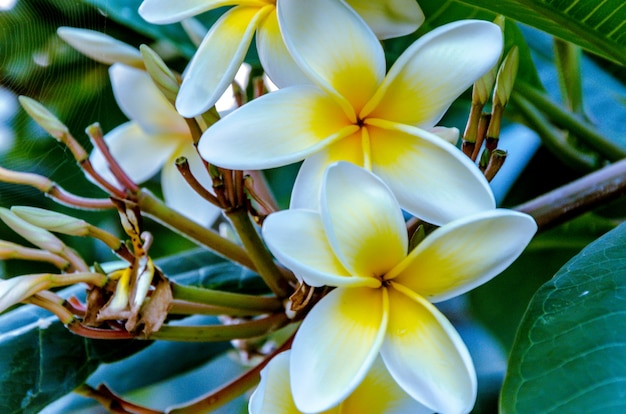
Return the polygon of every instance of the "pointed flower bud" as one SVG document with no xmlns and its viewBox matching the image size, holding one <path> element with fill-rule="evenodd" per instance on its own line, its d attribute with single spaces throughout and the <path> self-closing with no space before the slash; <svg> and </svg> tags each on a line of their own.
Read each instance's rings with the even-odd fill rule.
<svg viewBox="0 0 626 414">
<path fill-rule="evenodd" d="M 14 277 L 10 279 L 0 280 L 0 313 L 8 308 L 27 299 L 41 291 L 57 287 L 68 286 L 74 284 L 83 282 L 99 286 L 105 285 L 107 278 L 104 274 L 88 272 L 78 272 L 67 274 L 51 274 L 47 273 L 41 274 L 34 274 Z"/>
<path fill-rule="evenodd" d="M 47 132 L 56 139 L 62 142 L 65 136 L 69 135 L 69 129 L 55 116 L 46 108 L 41 104 L 33 99 L 25 96 L 20 96 L 18 99 L 21 105 L 31 118 Z"/>
<path fill-rule="evenodd" d="M 42 249 L 55 253 L 61 253 L 65 251 L 65 246 L 63 242 L 51 233 L 24 220 L 6 208 L 0 208 L 0 219 L 8 226 L 17 233 L 33 244 Z"/>
<path fill-rule="evenodd" d="M 20 218 L 38 227 L 54 232 L 70 235 L 81 236 L 85 236 L 89 234 L 89 224 L 83 220 L 67 215 L 44 209 L 27 206 L 12 206 L 11 211 Z"/>
<path fill-rule="evenodd" d="M 517 74 L 519 63 L 519 51 L 517 46 L 513 46 L 502 63 L 498 71 L 494 96 L 494 105 L 504 106 L 507 104 L 512 91 Z"/>
<path fill-rule="evenodd" d="M 179 84 L 178 80 L 174 74 L 156 52 L 146 45 L 141 45 L 140 50 L 144 60 L 146 69 L 153 81 L 166 98 L 171 102 L 174 103 L 179 90 Z"/>
<path fill-rule="evenodd" d="M 112 37 L 97 31 L 68 27 L 61 27 L 57 29 L 57 34 L 66 42 L 76 50 L 92 59 L 105 64 L 121 63 L 141 69 L 144 68 L 142 57 L 137 49 Z"/>
</svg>

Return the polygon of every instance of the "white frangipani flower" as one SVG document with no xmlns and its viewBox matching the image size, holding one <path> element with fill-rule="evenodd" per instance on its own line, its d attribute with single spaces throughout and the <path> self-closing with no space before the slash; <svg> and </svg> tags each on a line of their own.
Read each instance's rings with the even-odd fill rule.
<svg viewBox="0 0 626 414">
<path fill-rule="evenodd" d="M 432 413 L 432 411 L 418 403 L 402 390 L 390 375 L 381 358 L 377 358 L 374 362 L 366 377 L 352 393 L 338 405 L 324 412 L 324 414 L 408 414 Z M 274 357 L 261 372 L 261 382 L 250 398 L 249 409 L 249 414 L 302 414 L 296 407 L 290 391 L 289 360 L 290 351 L 286 351 Z"/>
<path fill-rule="evenodd" d="M 245 56 L 253 37 L 256 33 L 256 44 L 260 60 L 271 81 L 280 87 L 295 83 L 308 82 L 290 56 L 284 44 L 276 15 L 276 9 L 283 0 L 185 0 L 181 1 L 161 0 L 144 0 L 139 9 L 140 15 L 149 22 L 160 24 L 177 22 L 189 17 L 224 6 L 234 6 L 220 17 L 207 34 L 185 72 L 176 105 L 180 113 L 187 117 L 196 116 L 212 107 L 232 81 Z M 360 13 L 382 39 L 404 35 L 415 31 L 425 18 L 415 0 L 348 0 L 347 3 Z"/>
<path fill-rule="evenodd" d="M 292 196 L 291 208 L 317 208 L 322 174 L 327 165 L 340 160 L 348 161 L 374 172 L 390 186 L 404 209 L 430 223 L 441 224 L 466 215 L 495 208 L 495 201 L 487 182 L 475 165 L 456 148 L 430 131 L 457 97 L 496 63 L 502 49 L 502 35 L 499 26 L 483 21 L 459 21 L 439 28 L 420 38 L 400 56 L 387 75 L 383 50 L 376 36 L 356 13 L 342 3 L 334 0 L 301 1 L 297 0 L 281 0 L 278 4 L 278 17 L 286 44 L 296 61 L 314 84 L 291 86 L 263 96 L 236 110 L 209 128 L 200 140 L 199 151 L 203 158 L 216 165 L 232 169 L 262 169 L 280 166 L 306 159 L 298 175 Z"/>
<path fill-rule="evenodd" d="M 220 214 L 220 209 L 200 197 L 184 180 L 175 165 L 175 160 L 182 156 L 187 158 L 193 174 L 206 189 L 212 188 L 212 182 L 201 160 L 196 151 L 186 122 L 156 87 L 146 72 L 120 64 L 113 64 L 109 70 L 114 96 L 120 108 L 130 120 L 106 134 L 105 140 L 113 156 L 132 180 L 138 183 L 144 182 L 161 170 L 161 186 L 166 203 L 175 210 L 204 225 L 210 224 Z M 90 159 L 95 169 L 112 183 L 116 182 L 102 153 L 96 148 L 92 153 Z"/>
<path fill-rule="evenodd" d="M 453 221 L 435 230 L 410 252 L 406 227 L 400 207 L 390 190 L 378 177 L 350 163 L 340 162 L 329 167 L 325 173 L 322 186 L 320 211 L 304 210 L 288 210 L 272 214 L 264 222 L 263 235 L 272 253 L 308 285 L 337 287 L 316 304 L 303 321 L 293 341 L 290 366 L 291 386 L 296 407 L 303 412 L 319 412 L 333 407 L 352 393 L 365 377 L 379 353 L 391 375 L 410 396 L 433 411 L 441 413 L 465 413 L 472 408 L 476 395 L 476 374 L 467 349 L 453 326 L 431 303 L 455 297 L 488 281 L 510 265 L 527 245 L 537 228 L 533 219 L 528 215 L 509 210 L 493 209 Z"/>
</svg>

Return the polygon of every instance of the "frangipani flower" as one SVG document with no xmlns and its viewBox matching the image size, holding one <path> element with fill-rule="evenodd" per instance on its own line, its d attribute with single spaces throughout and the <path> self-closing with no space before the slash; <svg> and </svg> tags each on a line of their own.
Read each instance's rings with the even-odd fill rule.
<svg viewBox="0 0 626 414">
<path fill-rule="evenodd" d="M 212 182 L 195 149 L 191 135 L 185 121 L 155 86 L 146 72 L 121 64 L 113 64 L 109 70 L 114 96 L 120 108 L 131 121 L 121 125 L 107 134 L 105 139 L 113 156 L 133 181 L 140 183 L 146 181 L 162 169 L 161 176 L 162 191 L 166 202 L 169 206 L 201 224 L 210 224 L 220 212 L 219 208 L 209 203 L 192 190 L 182 177 L 175 165 L 175 160 L 182 156 L 187 158 L 194 176 L 207 188 L 212 188 Z M 90 158 L 94 168 L 112 182 L 116 182 L 102 154 L 98 149 L 94 149 Z"/>
<path fill-rule="evenodd" d="M 451 222 L 432 232 L 413 250 L 408 252 L 408 238 L 401 210 L 391 191 L 378 177 L 352 164 L 343 162 L 329 167 L 323 179 L 320 212 L 308 210 L 288 210 L 272 214 L 264 221 L 263 234 L 272 254 L 310 286 L 332 286 L 337 287 L 318 302 L 302 322 L 292 347 L 290 370 L 292 391 L 296 406 L 303 412 L 318 412 L 332 407 L 347 397 L 362 381 L 379 353 L 391 375 L 408 394 L 431 410 L 441 413 L 462 413 L 472 409 L 476 394 L 476 376 L 468 351 L 452 325 L 431 303 L 455 297 L 489 280 L 506 268 L 522 251 L 536 230 L 536 224 L 530 216 L 513 211 L 494 209 Z"/>
<path fill-rule="evenodd" d="M 186 0 L 182 1 L 162 0 L 144 0 L 139 9 L 140 15 L 147 21 L 158 24 L 173 23 L 209 10 L 224 6 L 235 6 L 222 15 L 207 34 L 185 72 L 176 105 L 180 113 L 187 117 L 195 116 L 209 109 L 224 92 L 233 79 L 244 58 L 255 33 L 257 37 L 256 45 L 261 63 L 271 80 L 280 87 L 293 83 L 308 82 L 290 56 L 282 39 L 276 15 L 276 7 L 284 0 Z M 425 19 L 415 0 L 346 0 L 350 5 L 360 13 L 382 39 L 400 36 L 413 32 Z M 303 4 L 308 1 L 297 0 Z M 338 3 L 342 0 L 331 0 Z"/>
<path fill-rule="evenodd" d="M 375 173 L 386 181 L 407 211 L 429 222 L 441 224 L 465 215 L 494 208 L 495 202 L 488 184 L 473 164 L 454 147 L 426 129 L 432 128 L 455 98 L 496 63 L 503 45 L 500 27 L 485 21 L 459 21 L 434 30 L 409 47 L 385 76 L 385 62 L 383 50 L 376 37 L 358 15 L 341 3 L 334 0 L 299 1 L 281 0 L 278 4 L 278 16 L 285 42 L 295 59 L 314 84 L 287 87 L 250 102 L 222 119 L 205 132 L 199 143 L 200 155 L 211 163 L 230 169 L 260 169 L 276 167 L 306 159 L 299 173 L 292 195 L 291 208 L 316 208 L 322 174 L 327 165 L 340 160 L 350 161 Z"/>
<path fill-rule="evenodd" d="M 338 405 L 324 412 L 324 414 L 408 414 L 432 413 L 432 411 L 418 403 L 402 390 L 390 375 L 381 359 L 377 357 L 367 375 L 357 388 L 343 401 Z M 261 372 L 261 382 L 250 398 L 249 409 L 249 414 L 300 414 L 293 401 L 290 390 L 289 363 L 290 350 L 275 356 Z"/>
</svg>

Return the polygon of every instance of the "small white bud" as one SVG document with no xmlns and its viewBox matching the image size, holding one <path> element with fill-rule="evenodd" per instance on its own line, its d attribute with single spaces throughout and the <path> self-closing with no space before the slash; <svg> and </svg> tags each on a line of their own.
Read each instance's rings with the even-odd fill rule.
<svg viewBox="0 0 626 414">
<path fill-rule="evenodd" d="M 25 96 L 20 96 L 18 99 L 23 108 L 33 120 L 57 140 L 62 141 L 65 135 L 69 135 L 69 129 L 55 116 L 46 108 L 41 104 L 33 99 Z"/>
<path fill-rule="evenodd" d="M 121 63 L 141 69 L 144 68 L 142 57 L 138 49 L 131 46 L 112 37 L 97 31 L 68 27 L 61 27 L 57 29 L 57 34 L 66 42 L 76 50 L 92 59 L 105 64 Z"/>
<path fill-rule="evenodd" d="M 27 240 L 41 249 L 56 253 L 61 253 L 65 251 L 65 246 L 63 242 L 51 233 L 24 220 L 9 210 L 5 208 L 0 207 L 0 219 L 13 230 Z"/>
<path fill-rule="evenodd" d="M 71 216 L 56 212 L 39 208 L 27 206 L 12 206 L 11 211 L 19 217 L 36 226 L 54 232 L 70 235 L 81 236 L 85 236 L 89 234 L 89 224 L 83 220 L 75 218 Z"/>
</svg>

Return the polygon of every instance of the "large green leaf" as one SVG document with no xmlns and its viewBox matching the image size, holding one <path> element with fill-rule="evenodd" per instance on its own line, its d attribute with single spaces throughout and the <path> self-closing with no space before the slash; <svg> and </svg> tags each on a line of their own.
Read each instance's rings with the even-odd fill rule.
<svg viewBox="0 0 626 414">
<path fill-rule="evenodd" d="M 508 370 L 501 396 L 501 408 L 503 413 L 546 413 L 581 412 L 626 413 L 626 315 L 626 224 L 622 224 L 590 245 L 561 268 L 554 278 L 542 286 L 533 298 L 521 324 L 510 357 Z"/>
<path fill-rule="evenodd" d="M 626 28 L 624 24 L 626 17 L 626 9 L 623 0 L 507 0 L 500 1 L 482 0 L 459 0 L 460 2 L 480 7 L 493 12 L 504 15 L 568 41 L 579 45 L 592 52 L 622 64 L 626 64 Z"/>
<path fill-rule="evenodd" d="M 59 322 L 47 312 L 32 306 L 24 306 L 0 316 L 0 413 L 35 413 L 53 401 L 70 392 L 85 381 L 101 363 L 115 361 L 128 357 L 151 343 L 146 341 L 111 341 L 86 339 L 72 334 Z M 199 250 L 156 261 L 164 272 L 179 282 L 220 289 L 251 292 L 260 292 L 264 289 L 259 277 L 254 273 L 244 269 L 209 252 Z M 211 344 L 204 347 L 194 346 L 191 354 L 187 354 L 159 370 L 153 370 L 150 380 L 155 381 L 184 371 L 212 358 L 228 348 L 223 344 Z M 132 382 L 132 377 L 138 377 L 137 385 L 145 385 L 145 369 L 134 370 L 130 369 L 126 373 L 125 382 Z M 84 288 L 77 286 L 64 291 L 64 295 L 80 295 Z M 171 348 L 157 354 L 176 355 L 181 347 L 173 344 Z M 144 366 L 150 356 L 135 359 L 136 366 Z M 184 346 L 187 353 L 192 349 Z M 151 352 L 149 347 L 144 352 Z"/>
</svg>

